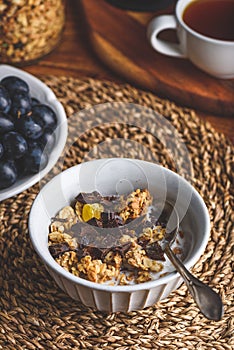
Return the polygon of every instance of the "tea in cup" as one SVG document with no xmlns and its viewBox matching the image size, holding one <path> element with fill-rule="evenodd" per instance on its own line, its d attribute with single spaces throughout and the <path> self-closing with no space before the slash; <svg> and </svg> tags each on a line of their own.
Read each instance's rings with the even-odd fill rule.
<svg viewBox="0 0 234 350">
<path fill-rule="evenodd" d="M 228 79 L 234 78 L 234 0 L 179 0 L 176 6 L 175 15 L 161 15 L 154 18 L 148 25 L 147 34 L 149 40 L 153 48 L 157 51 L 163 54 L 175 57 L 184 58 L 188 58 L 194 65 L 211 75 L 219 78 Z M 172 29 L 176 30 L 179 43 L 174 43 L 158 38 L 159 33 L 168 29 Z"/>
</svg>

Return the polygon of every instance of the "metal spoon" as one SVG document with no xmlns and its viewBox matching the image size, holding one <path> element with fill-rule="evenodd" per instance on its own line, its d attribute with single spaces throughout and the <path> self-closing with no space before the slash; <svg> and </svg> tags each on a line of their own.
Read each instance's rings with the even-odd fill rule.
<svg viewBox="0 0 234 350">
<path fill-rule="evenodd" d="M 180 274 L 198 307 L 202 313 L 205 317 L 211 320 L 218 321 L 222 319 L 223 313 L 223 304 L 220 295 L 215 292 L 212 288 L 205 284 L 195 277 L 189 272 L 181 261 L 174 253 L 170 247 L 174 241 L 178 233 L 179 227 L 179 217 L 177 212 L 174 206 L 167 201 L 166 200 L 164 207 L 158 221 L 168 223 L 168 220 L 173 222 L 172 229 L 170 229 L 170 223 L 167 225 L 165 238 L 160 243 L 162 249 L 176 269 Z"/>
</svg>

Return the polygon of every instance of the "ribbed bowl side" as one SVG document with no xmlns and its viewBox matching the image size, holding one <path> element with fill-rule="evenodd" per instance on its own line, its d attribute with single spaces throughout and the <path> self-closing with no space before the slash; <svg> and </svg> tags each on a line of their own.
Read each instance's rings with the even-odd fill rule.
<svg viewBox="0 0 234 350">
<path fill-rule="evenodd" d="M 157 302 L 167 297 L 171 292 L 179 287 L 182 282 L 182 278 L 177 277 L 166 284 L 160 285 L 148 290 L 142 290 L 130 292 L 112 292 L 99 290 L 76 284 L 53 271 L 47 265 L 47 270 L 61 289 L 73 299 L 82 302 L 86 306 L 94 308 L 100 311 L 108 313 L 117 312 L 128 312 L 145 308 L 153 305 Z"/>
</svg>

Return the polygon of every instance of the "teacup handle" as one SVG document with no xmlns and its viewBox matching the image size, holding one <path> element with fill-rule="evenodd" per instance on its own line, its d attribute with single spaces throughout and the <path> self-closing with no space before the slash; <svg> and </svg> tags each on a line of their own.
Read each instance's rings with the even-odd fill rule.
<svg viewBox="0 0 234 350">
<path fill-rule="evenodd" d="M 176 19 L 174 15 L 163 15 L 161 16 L 155 17 L 149 24 L 147 30 L 147 36 L 153 48 L 157 51 L 163 54 L 170 56 L 182 58 L 185 58 L 186 56 L 179 44 L 159 39 L 158 34 L 162 31 L 168 29 L 172 29 L 176 30 L 177 28 L 177 24 Z"/>
</svg>

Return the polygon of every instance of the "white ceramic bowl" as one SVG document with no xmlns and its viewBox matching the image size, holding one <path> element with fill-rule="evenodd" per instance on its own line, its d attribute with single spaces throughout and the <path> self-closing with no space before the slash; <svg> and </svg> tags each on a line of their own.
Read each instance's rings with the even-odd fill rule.
<svg viewBox="0 0 234 350">
<path fill-rule="evenodd" d="M 66 143 L 67 135 L 67 120 L 66 115 L 64 109 L 62 105 L 57 99 L 55 95 L 51 89 L 45 84 L 37 78 L 30 74 L 20 69 L 11 66 L 5 65 L 0 65 L 0 80 L 9 75 L 14 75 L 19 77 L 27 82 L 29 86 L 30 90 L 31 96 L 37 98 L 41 103 L 50 105 L 49 106 L 53 109 L 56 114 L 58 122 L 58 125 L 55 132 L 56 134 L 56 142 L 50 154 L 47 166 L 39 173 L 34 175 L 26 176 L 21 179 L 17 180 L 15 184 L 8 188 L 0 190 L 0 201 L 18 194 L 27 189 L 36 183 L 46 175 L 50 171 L 57 161 L 62 152 L 64 147 Z"/>
<path fill-rule="evenodd" d="M 51 218 L 55 216 L 61 208 L 70 203 L 80 191 L 88 192 L 96 190 L 103 194 L 128 193 L 134 188 L 148 188 L 155 198 L 166 198 L 174 202 L 180 217 L 180 225 L 185 235 L 185 257 L 184 262 L 187 268 L 191 268 L 197 261 L 203 252 L 208 242 L 210 227 L 209 215 L 206 207 L 201 197 L 190 184 L 177 174 L 159 165 L 139 160 L 120 158 L 111 158 L 86 162 L 68 169 L 55 177 L 45 185 L 33 203 L 29 218 L 29 228 L 31 240 L 35 249 L 41 258 L 51 275 L 62 289 L 70 296 L 86 305 L 105 312 L 130 311 L 145 308 L 168 296 L 171 292 L 179 287 L 182 281 L 178 273 L 173 270 L 168 275 L 156 280 L 134 285 L 122 286 L 112 286 L 91 282 L 73 275 L 62 268 L 51 256 L 48 249 L 48 230 Z"/>
</svg>

